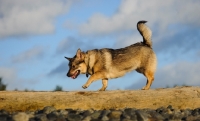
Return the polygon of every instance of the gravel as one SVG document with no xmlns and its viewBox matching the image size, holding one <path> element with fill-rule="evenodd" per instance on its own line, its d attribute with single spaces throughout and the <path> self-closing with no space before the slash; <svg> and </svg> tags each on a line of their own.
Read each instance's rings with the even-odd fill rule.
<svg viewBox="0 0 200 121">
<path fill-rule="evenodd" d="M 75 110 L 71 109 L 59 110 L 51 106 L 44 107 L 42 110 L 38 110 L 33 112 L 28 111 L 26 112 L 15 112 L 11 113 L 4 110 L 0 110 L 0 121 L 200 121 L 200 108 L 194 109 L 193 110 L 189 109 L 183 109 L 185 110 L 179 109 L 175 109 L 170 105 L 167 107 L 161 107 L 155 110 L 149 109 L 142 109 L 128 108 L 116 110 L 117 109 L 101 110 L 91 110 L 93 109 L 87 110 Z"/>
</svg>

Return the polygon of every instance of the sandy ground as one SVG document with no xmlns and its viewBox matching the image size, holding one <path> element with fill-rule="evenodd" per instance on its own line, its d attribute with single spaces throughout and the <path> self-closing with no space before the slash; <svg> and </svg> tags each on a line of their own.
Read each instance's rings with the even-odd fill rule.
<svg viewBox="0 0 200 121">
<path fill-rule="evenodd" d="M 184 109 L 188 108 L 192 109 L 200 107 L 200 87 L 178 87 L 174 88 L 157 89 L 143 90 L 118 90 L 101 92 L 95 91 L 85 91 L 63 92 L 31 92 L 9 91 L 0 91 L 0 110 L 3 109 L 11 112 L 18 111 L 32 111 L 42 109 L 46 106 L 53 106 L 57 109 L 65 109 L 69 108 L 74 109 L 85 109 L 83 110 L 92 109 L 98 110 L 103 109 L 109 109 L 132 108 L 136 108 L 141 109 L 145 108 L 156 109 L 163 106 L 164 108 L 171 104 L 175 108 L 180 109 Z"/>
</svg>

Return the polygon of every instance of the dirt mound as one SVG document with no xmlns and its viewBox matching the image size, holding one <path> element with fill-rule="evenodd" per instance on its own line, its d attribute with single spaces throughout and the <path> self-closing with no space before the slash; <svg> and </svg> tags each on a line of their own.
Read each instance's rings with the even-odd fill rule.
<svg viewBox="0 0 200 121">
<path fill-rule="evenodd" d="M 74 109 L 85 109 L 83 110 L 92 109 L 98 110 L 103 109 L 111 109 L 132 108 L 143 109 L 145 108 L 156 109 L 163 106 L 164 108 L 171 104 L 174 108 L 181 109 L 185 109 L 187 108 L 192 109 L 200 107 L 200 87 L 178 87 L 174 88 L 157 89 L 143 90 L 124 90 L 106 91 L 102 92 L 92 91 L 85 91 L 63 92 L 31 92 L 9 91 L 0 91 L 0 110 L 3 109 L 11 112 L 16 111 L 32 111 L 42 109 L 47 106 L 52 106 L 58 109 L 65 109 L 69 108 Z"/>
</svg>

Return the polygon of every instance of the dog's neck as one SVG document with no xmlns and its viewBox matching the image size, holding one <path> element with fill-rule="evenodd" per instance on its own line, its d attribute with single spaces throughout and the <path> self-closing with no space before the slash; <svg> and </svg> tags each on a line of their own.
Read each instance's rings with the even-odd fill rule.
<svg viewBox="0 0 200 121">
<path fill-rule="evenodd" d="M 93 66 L 92 65 L 94 64 L 91 63 L 90 56 L 90 52 L 88 51 L 84 53 L 84 61 L 86 65 L 87 68 L 86 73 L 86 77 L 88 77 L 88 75 L 92 75 L 94 73 L 93 70 Z"/>
</svg>

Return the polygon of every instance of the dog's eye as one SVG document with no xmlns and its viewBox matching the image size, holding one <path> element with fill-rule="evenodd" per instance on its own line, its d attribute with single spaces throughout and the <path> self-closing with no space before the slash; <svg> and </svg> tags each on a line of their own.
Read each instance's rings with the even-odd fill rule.
<svg viewBox="0 0 200 121">
<path fill-rule="evenodd" d="M 74 64 L 73 66 L 72 64 L 72 68 L 75 68 Z"/>
</svg>

